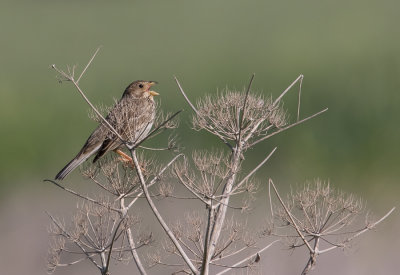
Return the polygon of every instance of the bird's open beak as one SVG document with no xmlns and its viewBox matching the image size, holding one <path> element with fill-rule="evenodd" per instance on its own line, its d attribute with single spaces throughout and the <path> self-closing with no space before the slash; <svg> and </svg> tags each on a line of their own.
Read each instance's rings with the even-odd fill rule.
<svg viewBox="0 0 400 275">
<path fill-rule="evenodd" d="M 160 94 L 154 91 L 149 91 L 149 92 L 151 96 L 156 96 Z M 149 88 L 158 83 L 154 81 L 150 81 L 149 84 Z"/>
<path fill-rule="evenodd" d="M 149 92 L 151 96 L 156 96 L 160 94 L 154 91 L 149 91 Z"/>
</svg>

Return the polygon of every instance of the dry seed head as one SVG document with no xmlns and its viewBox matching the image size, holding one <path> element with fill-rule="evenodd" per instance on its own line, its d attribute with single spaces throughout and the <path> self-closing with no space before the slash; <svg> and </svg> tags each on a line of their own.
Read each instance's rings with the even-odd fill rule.
<svg viewBox="0 0 400 275">
<path fill-rule="evenodd" d="M 295 248 L 302 243 L 300 236 L 296 236 L 297 228 L 302 232 L 306 232 L 311 235 L 320 236 L 324 241 L 337 244 L 336 247 L 342 247 L 349 242 L 347 237 L 357 231 L 354 228 L 358 225 L 354 223 L 363 211 L 363 205 L 361 201 L 353 196 L 334 190 L 329 183 L 317 179 L 312 182 L 308 182 L 297 191 L 291 191 L 286 200 L 285 204 L 296 223 L 295 225 L 281 204 L 275 212 L 275 217 L 279 223 L 269 227 L 264 231 L 273 235 L 274 227 L 279 228 L 286 231 L 287 236 L 286 240 L 291 248 Z"/>
<path fill-rule="evenodd" d="M 165 197 L 169 197 L 174 193 L 174 189 L 173 185 L 169 182 L 163 181 L 161 181 L 159 185 L 158 183 L 158 191 L 160 195 L 160 196 Z"/>
<path fill-rule="evenodd" d="M 229 156 L 221 152 L 217 152 L 195 151 L 193 154 L 193 161 L 197 170 L 199 175 L 192 177 L 192 185 L 196 185 L 196 189 L 204 196 L 209 197 L 213 196 L 215 189 L 222 182 L 227 178 L 229 170 L 228 165 L 230 165 L 228 160 Z"/>
<path fill-rule="evenodd" d="M 187 224 L 186 237 L 191 240 L 195 242 L 199 242 L 201 237 L 201 233 L 204 223 L 202 218 L 198 212 L 191 212 L 185 214 L 185 219 Z"/>
<path fill-rule="evenodd" d="M 228 156 L 221 151 L 217 152 L 197 151 L 193 151 L 192 158 L 194 163 L 198 171 L 203 172 L 221 178 L 225 177 L 228 169 L 227 164 L 228 166 Z"/>
<path fill-rule="evenodd" d="M 54 273 L 55 269 L 59 266 L 60 262 L 61 253 L 65 248 L 65 239 L 61 237 L 56 237 L 51 241 L 47 257 L 47 271 L 49 274 Z"/>
<path fill-rule="evenodd" d="M 244 106 L 246 96 L 246 92 L 226 91 L 214 97 L 208 96 L 198 102 L 197 107 L 198 112 L 193 119 L 194 130 L 199 130 L 203 129 L 229 140 L 236 141 L 239 139 L 239 133 L 245 138 L 247 143 L 251 140 L 267 134 L 275 129 L 281 128 L 287 124 L 286 113 L 279 104 L 274 106 L 271 98 L 265 98 L 260 95 L 248 94 L 246 105 Z"/>
</svg>

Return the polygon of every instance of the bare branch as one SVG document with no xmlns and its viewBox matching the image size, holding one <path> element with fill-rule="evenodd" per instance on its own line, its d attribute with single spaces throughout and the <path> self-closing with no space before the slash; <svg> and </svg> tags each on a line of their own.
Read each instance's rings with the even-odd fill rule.
<svg viewBox="0 0 400 275">
<path fill-rule="evenodd" d="M 327 108 L 324 109 L 308 117 L 296 122 L 291 124 L 276 131 L 256 141 L 249 145 L 249 147 L 252 147 L 260 142 L 265 140 L 279 133 L 296 126 L 305 122 L 327 111 L 329 109 Z"/>
<path fill-rule="evenodd" d="M 292 214 L 287 207 L 280 196 L 272 180 L 273 179 L 269 179 L 269 185 L 273 185 L 272 186 L 281 204 L 296 230 L 298 234 L 306 245 L 310 252 L 314 252 L 313 248 L 311 246 L 307 240 L 305 238 L 300 229 L 297 225 L 292 215 Z"/>
<path fill-rule="evenodd" d="M 300 80 L 302 80 L 304 76 L 303 75 L 299 75 L 299 77 L 294 81 L 282 92 L 278 98 L 274 101 L 273 106 L 277 106 L 277 105 L 285 94 Z"/>
<path fill-rule="evenodd" d="M 260 163 L 244 178 L 233 188 L 231 192 L 233 193 L 234 192 L 239 188 L 256 172 L 265 164 L 274 153 L 276 151 L 277 147 L 275 147 L 265 159 Z"/>
<path fill-rule="evenodd" d="M 181 154 L 178 154 L 180 155 L 175 156 L 168 164 L 164 166 L 156 176 L 151 180 L 147 186 L 148 187 L 150 187 L 156 183 L 156 182 L 165 171 L 180 157 L 185 155 Z M 136 195 L 135 199 L 133 199 L 127 207 L 127 209 L 130 209 L 132 206 L 143 193 L 143 191 L 140 192 L 140 193 Z M 127 196 L 131 195 L 129 194 L 125 195 Z"/>
<path fill-rule="evenodd" d="M 52 65 L 53 70 L 54 69 L 69 80 L 70 81 L 71 81 L 79 93 L 84 99 L 86 102 L 96 114 L 107 126 L 121 141 L 125 143 L 124 139 L 122 137 L 115 129 L 101 114 L 97 109 L 89 100 L 83 92 L 80 87 L 78 83 L 74 80 L 73 75 L 69 75 L 64 72 L 60 70 L 54 65 Z"/>
<path fill-rule="evenodd" d="M 52 180 L 46 179 L 45 178 L 44 182 L 48 182 L 52 183 L 63 190 L 78 197 L 96 204 L 112 210 L 116 212 L 120 212 L 120 209 L 118 209 L 114 207 L 106 205 L 104 205 L 100 202 L 96 200 L 86 196 L 84 196 L 74 191 L 63 186 Z"/>
<path fill-rule="evenodd" d="M 210 263 L 211 256 L 209 255 L 210 251 L 209 247 L 210 243 L 210 235 L 213 224 L 214 215 L 213 204 L 211 199 L 210 203 L 211 207 L 208 208 L 208 216 L 206 228 L 206 231 L 204 239 L 204 251 L 202 261 L 202 266 L 201 271 L 202 269 L 202 274 L 206 274 L 206 273 L 209 268 L 208 264 Z"/>
<path fill-rule="evenodd" d="M 183 259 L 194 274 L 199 274 L 197 269 L 189 258 L 177 239 L 169 227 L 166 223 L 152 200 L 146 184 L 140 167 L 139 163 L 137 159 L 135 150 L 130 150 L 132 159 L 135 165 L 136 170 L 141 183 L 142 189 L 146 197 L 146 199 L 152 211 L 155 215 L 160 224 L 170 239 L 178 250 Z"/>
<path fill-rule="evenodd" d="M 104 274 L 108 274 L 109 267 L 111 258 L 111 255 L 113 251 L 113 246 L 117 238 L 117 234 L 119 229 L 121 225 L 125 220 L 126 216 L 126 214 L 122 216 L 117 226 L 114 231 L 110 244 L 109 251 L 107 258 L 107 261 L 105 265 Z"/>
<path fill-rule="evenodd" d="M 187 189 L 196 197 L 205 204 L 209 206 L 211 202 L 209 201 L 208 201 L 202 197 L 194 190 L 189 186 L 187 185 L 177 170 L 176 168 L 175 170 L 175 174 L 179 180 L 180 183 Z"/>
<path fill-rule="evenodd" d="M 240 143 L 242 138 L 241 136 L 242 132 L 242 128 L 244 117 L 246 112 L 246 108 L 248 96 L 249 95 L 253 80 L 255 76 L 255 74 L 253 73 L 251 78 L 247 89 L 246 92 L 243 104 L 242 111 L 241 113 L 239 110 L 239 129 L 238 140 Z"/>
<path fill-rule="evenodd" d="M 130 251 L 137 267 L 141 275 L 145 275 L 147 274 L 141 261 L 137 252 L 135 242 L 133 239 L 131 228 L 127 228 L 126 233 L 130 249 Z M 124 202 L 126 201 L 122 197 L 120 201 L 121 209 L 124 209 L 126 212 L 127 213 L 128 208 L 126 208 Z"/>
<path fill-rule="evenodd" d="M 96 50 L 95 52 L 89 61 L 86 66 L 81 73 L 76 82 L 77 83 L 79 83 L 80 80 L 92 62 L 101 48 L 103 46 L 99 46 Z"/>
<path fill-rule="evenodd" d="M 301 94 L 302 88 L 303 77 L 301 77 L 299 85 L 298 100 L 297 116 L 297 121 L 299 121 L 300 115 L 301 98 Z"/>
<path fill-rule="evenodd" d="M 349 242 L 354 239 L 358 237 L 362 234 L 368 231 L 373 229 L 380 223 L 388 217 L 394 211 L 396 207 L 394 207 L 381 218 L 377 221 L 367 225 L 367 226 L 352 236 L 344 240 L 341 245 L 334 246 L 323 250 L 319 250 L 318 253 L 321 254 L 329 251 L 339 247 L 343 247 L 344 244 Z"/>
<path fill-rule="evenodd" d="M 198 111 L 197 110 L 193 104 L 191 102 L 182 88 L 181 85 L 176 76 L 174 76 L 174 78 L 177 84 L 180 91 L 187 102 L 194 112 L 198 115 Z"/>
<path fill-rule="evenodd" d="M 180 113 L 183 111 L 181 110 L 179 110 L 168 118 L 163 122 L 152 130 L 148 135 L 139 141 L 140 142 L 135 143 L 133 147 L 131 145 L 127 144 L 126 144 L 129 150 L 136 148 L 146 140 L 151 137 L 159 130 L 170 121 Z"/>
</svg>

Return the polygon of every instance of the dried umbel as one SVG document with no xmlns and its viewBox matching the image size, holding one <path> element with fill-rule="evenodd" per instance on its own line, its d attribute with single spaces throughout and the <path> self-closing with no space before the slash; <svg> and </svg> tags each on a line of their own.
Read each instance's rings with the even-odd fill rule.
<svg viewBox="0 0 400 275">
<path fill-rule="evenodd" d="M 394 209 L 390 210 L 387 214 L 377 221 L 370 221 L 368 213 L 366 215 L 361 200 L 357 199 L 353 196 L 334 190 L 329 183 L 318 180 L 306 183 L 300 190 L 292 191 L 287 197 L 286 202 L 281 198 L 272 180 L 268 181 L 272 187 L 279 201 L 276 211 L 271 203 L 271 211 L 275 221 L 268 225 L 264 232 L 265 235 L 282 237 L 291 249 L 302 247 L 306 247 L 309 252 L 309 259 L 302 273 L 304 275 L 314 268 L 316 264 L 318 256 L 337 248 L 347 248 L 355 238 L 372 229 L 379 223 L 385 219 Z M 280 232 L 276 232 L 278 228 Z"/>
<path fill-rule="evenodd" d="M 243 143 L 244 147 L 257 139 L 285 126 L 287 123 L 286 113 L 279 103 L 274 105 L 272 98 L 264 98 L 263 96 L 250 93 L 227 90 L 221 94 L 215 97 L 209 96 L 198 102 L 197 107 L 197 113 L 193 119 L 194 129 L 199 130 L 204 129 L 228 141 L 238 142 L 240 138 Z"/>
<path fill-rule="evenodd" d="M 232 256 L 244 254 L 248 250 L 257 249 L 256 241 L 254 237 L 247 227 L 246 223 L 240 222 L 232 216 L 226 220 L 222 230 L 221 240 L 217 245 L 215 251 L 211 257 L 211 261 L 214 266 L 228 266 L 232 260 Z M 185 213 L 184 218 L 171 225 L 171 229 L 176 237 L 184 246 L 187 250 L 190 257 L 196 264 L 199 269 L 207 248 L 203 246 L 207 237 L 206 232 L 202 229 L 208 224 L 204 217 L 204 212 L 198 211 L 194 211 Z M 160 265 L 172 268 L 180 267 L 181 265 L 170 263 L 170 259 L 178 253 L 176 248 L 170 240 L 166 239 L 163 245 L 164 254 L 158 250 L 148 255 L 148 264 L 151 266 Z M 191 274 L 189 270 L 183 269 L 171 274 L 177 274 L 182 273 Z M 250 260 L 246 262 L 245 268 L 249 268 L 252 264 Z"/>
<path fill-rule="evenodd" d="M 220 185 L 225 181 L 228 176 L 229 170 L 229 157 L 221 152 L 216 152 L 212 153 L 201 151 L 194 151 L 192 158 L 196 169 L 199 173 L 195 175 L 189 182 L 197 185 L 197 189 L 202 192 L 200 193 L 207 197 L 212 197 L 215 193 Z"/>
<path fill-rule="evenodd" d="M 352 195 L 337 191 L 332 188 L 328 182 L 321 182 L 319 179 L 314 181 L 306 183 L 301 190 L 292 191 L 288 196 L 286 205 L 290 212 L 302 222 L 298 225 L 302 232 L 307 232 L 307 235 L 317 235 L 324 236 L 344 234 L 352 228 L 349 228 L 355 221 L 362 211 L 363 207 L 361 200 L 357 199 Z M 277 218 L 281 221 L 281 225 L 294 226 L 286 211 L 281 206 L 277 213 Z"/>
<path fill-rule="evenodd" d="M 48 271 L 53 272 L 58 266 L 66 266 L 75 264 L 85 260 L 89 260 L 105 274 L 108 269 L 109 261 L 110 257 L 115 260 L 120 261 L 129 261 L 131 258 L 127 249 L 127 243 L 126 232 L 139 223 L 139 219 L 127 215 L 123 216 L 114 210 L 116 204 L 110 202 L 105 199 L 99 199 L 102 205 L 94 203 L 83 203 L 78 206 L 78 210 L 74 217 L 72 226 L 68 227 L 61 221 L 51 216 L 52 223 L 49 230 L 53 237 L 52 245 L 49 251 L 48 260 Z M 66 258 L 71 262 L 67 263 L 62 263 L 63 254 L 70 254 Z M 139 241 L 138 246 L 147 244 L 149 239 Z"/>
</svg>

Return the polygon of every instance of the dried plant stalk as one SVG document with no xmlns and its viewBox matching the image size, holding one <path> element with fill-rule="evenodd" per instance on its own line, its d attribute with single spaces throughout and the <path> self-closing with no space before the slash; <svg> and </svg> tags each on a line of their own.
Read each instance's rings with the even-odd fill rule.
<svg viewBox="0 0 400 275">
<path fill-rule="evenodd" d="M 83 170 L 82 174 L 99 188 L 100 197 L 87 196 L 51 180 L 45 180 L 83 201 L 79 206 L 77 213 L 72 219 L 72 226 L 50 215 L 52 222 L 50 229 L 53 239 L 49 248 L 48 271 L 53 273 L 57 267 L 73 265 L 83 261 L 90 261 L 102 275 L 110 274 L 110 263 L 134 261 L 140 274 L 147 275 L 147 268 L 143 265 L 138 248 L 154 242 L 152 232 L 140 233 L 142 220 L 131 215 L 139 198 L 145 198 L 167 237 L 166 243 L 155 245 L 157 251 L 149 256 L 150 266 L 159 265 L 172 267 L 174 273 L 196 274 L 225 274 L 234 270 L 246 269 L 250 272 L 261 259 L 261 254 L 277 241 L 258 247 L 258 241 L 245 222 L 238 222 L 237 215 L 249 210 L 258 186 L 255 176 L 256 172 L 263 167 L 275 152 L 276 148 L 269 152 L 261 162 L 249 172 L 241 171 L 246 151 L 261 142 L 279 133 L 301 124 L 323 113 L 326 109 L 300 120 L 300 102 L 302 74 L 294 81 L 275 99 L 251 92 L 254 74 L 246 90 L 240 91 L 226 90 L 214 96 L 207 96 L 194 105 L 187 96 L 177 78 L 175 80 L 181 93 L 194 112 L 193 127 L 196 131 L 204 130 L 212 134 L 223 142 L 230 150 L 202 151 L 194 150 L 190 160 L 183 154 L 178 154 L 165 164 L 153 161 L 146 155 L 137 152 L 143 149 L 157 152 L 165 150 L 176 152 L 180 149 L 175 137 L 170 137 L 164 148 L 148 148 L 142 143 L 166 130 L 178 128 L 178 123 L 173 119 L 180 112 L 164 115 L 158 105 L 154 128 L 146 127 L 141 133 L 133 130 L 142 118 L 140 112 L 134 110 L 137 106 L 131 103 L 117 105 L 120 111 L 105 117 L 101 113 L 107 113 L 108 107 L 101 107 L 97 110 L 80 88 L 79 82 L 97 54 L 98 48 L 79 76 L 75 78 L 76 66 L 68 67 L 66 72 L 51 65 L 59 73 L 61 81 L 70 81 L 93 110 L 92 118 L 101 123 L 100 130 L 124 145 L 132 160 L 128 162 L 109 156 Z M 337 248 L 344 248 L 355 238 L 373 228 L 391 214 L 394 208 L 376 222 L 367 221 L 363 227 L 357 228 L 356 219 L 363 213 L 364 207 L 360 200 L 332 189 L 330 184 L 319 181 L 306 184 L 302 190 L 292 191 L 284 202 L 271 179 L 269 183 L 278 198 L 278 206 L 274 208 L 271 202 L 271 211 L 275 220 L 269 227 L 264 230 L 264 235 L 284 237 L 292 249 L 302 246 L 307 247 L 310 256 L 302 274 L 307 274 L 316 264 L 317 256 Z M 174 225 L 160 213 L 156 199 L 160 198 L 183 199 L 193 199 L 204 205 L 203 210 L 179 215 Z M 296 121 L 291 123 L 281 100 L 298 82 L 299 88 Z M 178 196 L 174 190 L 174 182 L 184 185 L 189 196 Z M 240 205 L 233 205 L 232 197 L 245 194 Z M 64 262 L 64 254 L 75 255 L 75 260 Z M 120 125 L 134 125 L 130 129 Z M 164 176 L 169 169 L 170 178 Z M 180 206 L 176 203 L 174 206 L 177 210 Z"/>
</svg>

